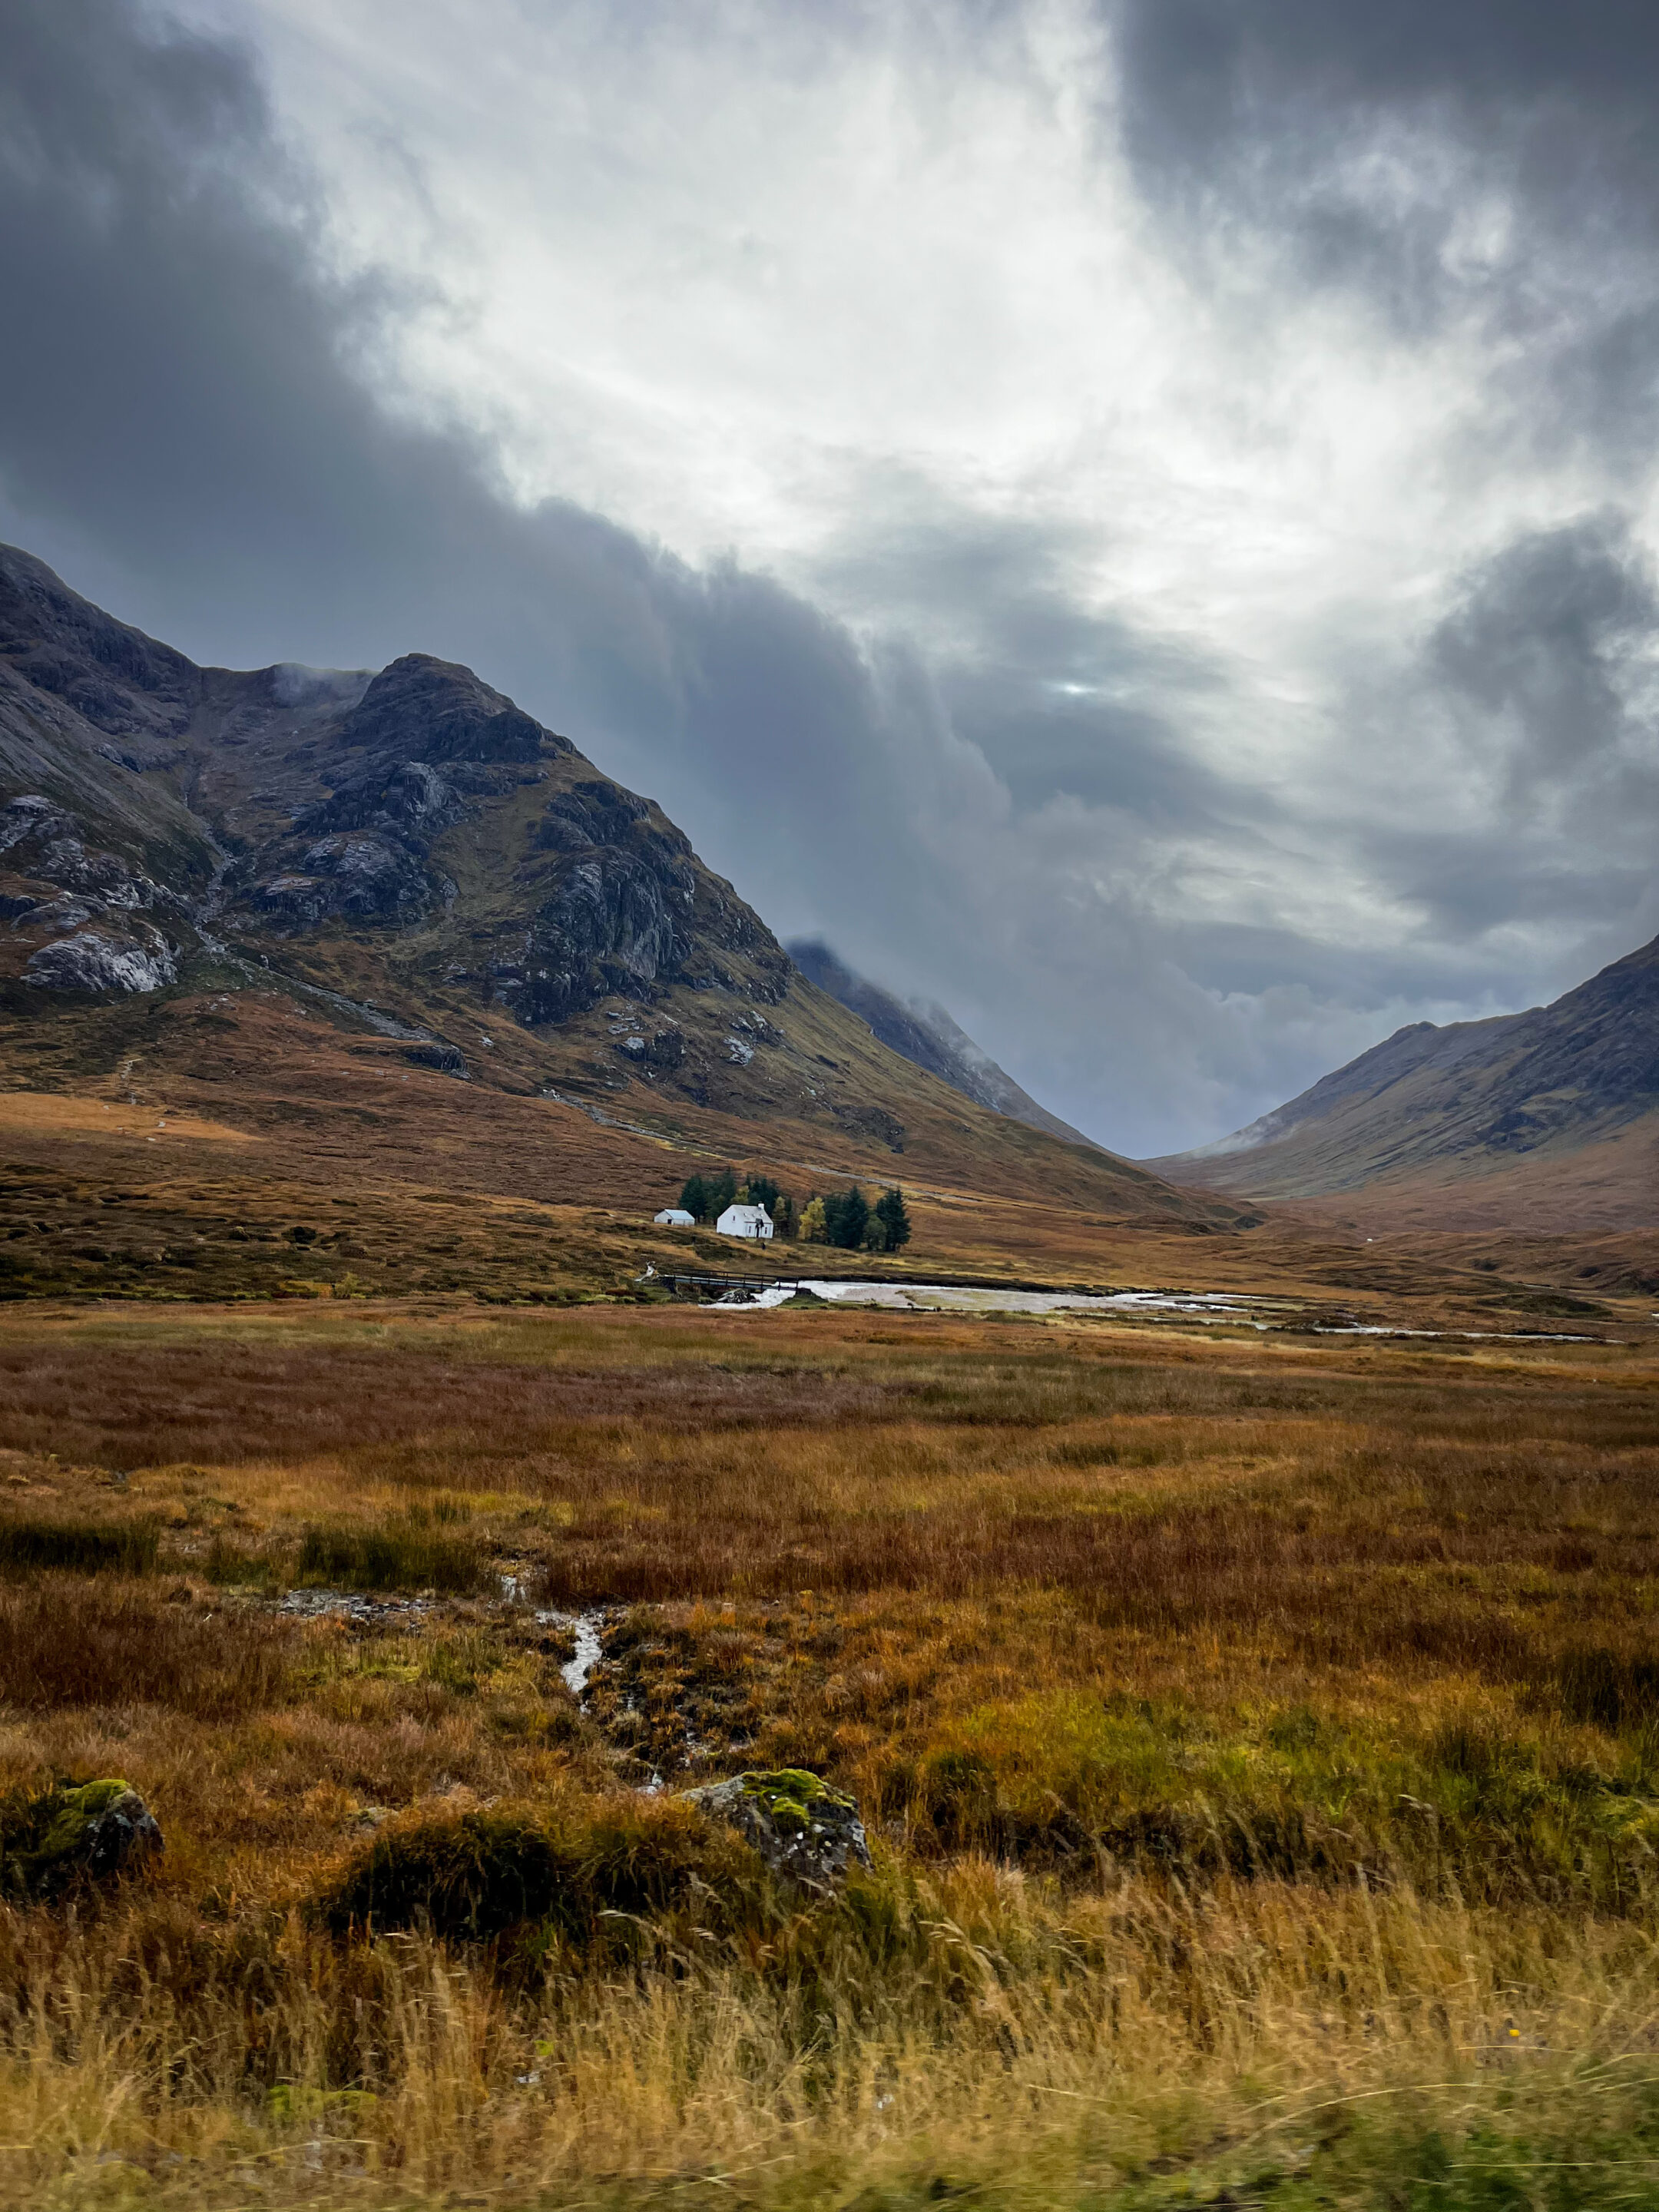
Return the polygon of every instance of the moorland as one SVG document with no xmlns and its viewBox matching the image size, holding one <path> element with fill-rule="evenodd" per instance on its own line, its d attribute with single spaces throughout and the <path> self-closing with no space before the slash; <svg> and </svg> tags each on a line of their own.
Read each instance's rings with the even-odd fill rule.
<svg viewBox="0 0 1659 2212">
<path fill-rule="evenodd" d="M 1060 1316 L 1036 1319 L 600 1304 L 527 1310 L 432 1291 L 398 1299 L 217 1303 L 18 1300 L 0 1310 L 0 1785 L 26 1796 L 64 1776 L 124 1776 L 155 1811 L 166 1849 L 113 1888 L 0 1906 L 0 2186 L 44 2205 L 633 2204 L 1570 2205 L 1643 2201 L 1659 2177 L 1659 1864 L 1657 1358 L 1633 1325 L 1562 1340 L 1356 1336 Z M 712 1774 L 809 1767 L 859 1798 L 874 1863 L 830 1899 L 788 1893 L 677 1796 Z M 599 1634 L 599 1663 L 573 1692 L 577 1629 Z"/>
</svg>

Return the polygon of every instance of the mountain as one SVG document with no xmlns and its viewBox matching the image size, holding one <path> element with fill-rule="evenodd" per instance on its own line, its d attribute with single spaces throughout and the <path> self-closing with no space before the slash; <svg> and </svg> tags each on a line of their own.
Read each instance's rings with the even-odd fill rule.
<svg viewBox="0 0 1659 2212">
<path fill-rule="evenodd" d="M 813 983 L 866 1023 L 882 1044 L 932 1073 L 990 1111 L 1043 1130 L 1069 1143 L 1090 1146 L 1094 1142 L 1041 1106 L 969 1036 L 940 1005 L 919 1000 L 903 1000 L 853 971 L 821 940 L 792 940 L 786 948 L 799 969 Z"/>
<path fill-rule="evenodd" d="M 1183 1231 L 1231 1226 L 1240 1209 L 1179 1191 L 1137 1166 L 990 1111 L 878 1041 L 866 1024 L 802 975 L 762 921 L 666 817 L 466 668 L 415 652 L 378 671 L 204 668 L 90 605 L 27 553 L 0 549 L 0 1090 L 118 1102 L 148 1096 L 283 1146 L 291 1162 L 559 1199 L 661 1205 L 693 1165 L 732 1158 L 807 1190 L 854 1175 L 934 1187 L 954 1221 L 1001 1200 Z"/>
<path fill-rule="evenodd" d="M 1304 1200 L 1358 1194 L 1390 1202 L 1397 1214 L 1539 1227 L 1631 1227 L 1659 1224 L 1659 939 L 1616 962 L 1547 1006 L 1474 1023 L 1407 1027 L 1246 1128 L 1209 1146 L 1145 1164 L 1185 1183 L 1252 1197 Z"/>
</svg>

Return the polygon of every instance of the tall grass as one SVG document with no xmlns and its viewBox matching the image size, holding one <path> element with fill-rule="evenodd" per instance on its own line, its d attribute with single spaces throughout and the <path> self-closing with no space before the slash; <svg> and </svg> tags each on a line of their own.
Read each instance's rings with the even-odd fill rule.
<svg viewBox="0 0 1659 2212">
<path fill-rule="evenodd" d="M 227 1720 L 276 1703 L 288 1687 L 296 1642 L 290 1625 L 253 1615 L 210 1616 L 194 1608 L 156 1603 L 152 1583 L 82 1579 L 71 1575 L 42 1575 L 20 1589 L 0 1591 L 0 1699 L 20 1711 L 38 1713 L 83 1707 L 127 1708 L 154 1704 L 205 1722 Z"/>
<path fill-rule="evenodd" d="M 419 1516 L 373 1526 L 343 1523 L 306 1528 L 301 1541 L 295 1576 L 301 1583 L 330 1585 L 354 1589 L 432 1590 L 451 1594 L 471 1591 L 483 1582 L 486 1565 L 475 1541 Z"/>
<path fill-rule="evenodd" d="M 1127 1884 L 1069 1902 L 972 1860 L 939 1879 L 883 1874 L 848 1899 L 766 1937 L 684 1938 L 636 1956 L 625 1973 L 555 1972 L 513 1996 L 488 1968 L 416 1936 L 344 1950 L 278 1918 L 255 1948 L 149 1907 L 70 1928 L 40 1914 L 0 1922 L 0 2117 L 12 2196 L 86 2202 L 126 2161 L 143 2202 L 235 2204 L 326 2201 L 409 2204 L 465 2193 L 487 2203 L 641 2202 L 666 2189 L 758 2204 L 929 2202 L 964 2193 L 1007 2205 L 1176 2203 L 1590 2203 L 1547 2179 L 1568 2160 L 1634 2202 L 1659 2178 L 1659 2099 L 1647 2042 L 1658 1986 L 1646 1942 L 1568 1917 L 1498 1918 L 1401 1894 L 1316 1896 L 1281 1883 L 1222 1888 L 1198 1898 Z M 1523 2193 L 1492 2195 L 1494 2170 Z"/>
<path fill-rule="evenodd" d="M 25 1575 L 42 1570 L 64 1570 L 80 1573 L 143 1574 L 155 1567 L 160 1535 L 154 1522 L 0 1516 L 0 1574 Z"/>
</svg>

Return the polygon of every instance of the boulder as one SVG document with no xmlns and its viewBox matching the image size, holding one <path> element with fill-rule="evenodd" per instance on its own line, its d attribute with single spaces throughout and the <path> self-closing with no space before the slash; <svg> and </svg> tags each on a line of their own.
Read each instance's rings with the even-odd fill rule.
<svg viewBox="0 0 1659 2212">
<path fill-rule="evenodd" d="M 53 1899 L 81 1881 L 110 1880 L 128 1871 L 163 1845 L 160 1826 L 140 1796 L 123 1778 L 112 1778 L 59 1787 L 7 1810 L 0 1822 L 0 1888 L 33 1898 Z"/>
<path fill-rule="evenodd" d="M 414 1042 L 404 1047 L 401 1056 L 411 1065 L 435 1070 L 463 1080 L 470 1079 L 468 1066 L 464 1055 L 458 1048 L 440 1039 Z"/>
<path fill-rule="evenodd" d="M 177 967 L 171 950 L 157 937 L 147 945 L 118 939 L 93 929 L 82 929 L 76 934 L 34 951 L 26 964 L 23 979 L 29 984 L 54 990 L 149 994 L 176 981 Z"/>
<path fill-rule="evenodd" d="M 738 1831 L 774 1874 L 817 1894 L 828 1894 L 844 1886 L 851 1862 L 868 1869 L 872 1860 L 857 1802 L 808 1771 L 785 1769 L 748 1772 L 684 1793 L 686 1802 Z"/>
</svg>

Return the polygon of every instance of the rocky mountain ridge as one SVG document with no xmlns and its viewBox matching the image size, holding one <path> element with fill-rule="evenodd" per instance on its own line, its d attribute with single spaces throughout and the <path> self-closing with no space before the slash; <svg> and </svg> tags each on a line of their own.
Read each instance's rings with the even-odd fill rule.
<svg viewBox="0 0 1659 2212">
<path fill-rule="evenodd" d="M 1258 1198 L 1305 1199 L 1389 1188 L 1489 1185 L 1521 1218 L 1535 1214 L 1540 1194 L 1595 1177 L 1609 1225 L 1659 1218 L 1651 1163 L 1659 1137 L 1659 939 L 1604 969 L 1548 1006 L 1469 1024 L 1407 1026 L 1248 1127 L 1204 1148 L 1144 1164 L 1181 1182 Z"/>
<path fill-rule="evenodd" d="M 914 999 L 904 1000 L 852 970 L 820 939 L 790 940 L 786 949 L 797 967 L 809 980 L 864 1021 L 884 1045 L 947 1083 L 988 1110 L 1044 1130 L 1066 1142 L 1091 1146 L 1094 1141 L 1041 1106 L 967 1034 L 941 1005 Z"/>
</svg>

